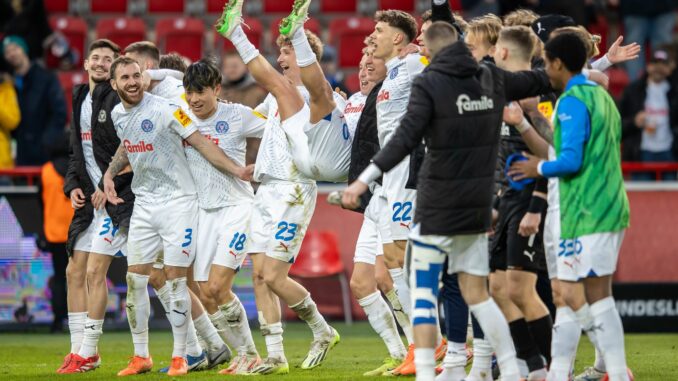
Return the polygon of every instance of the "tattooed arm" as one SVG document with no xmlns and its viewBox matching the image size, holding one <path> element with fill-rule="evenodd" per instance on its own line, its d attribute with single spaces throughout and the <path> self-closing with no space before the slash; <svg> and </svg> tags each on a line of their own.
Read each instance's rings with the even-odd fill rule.
<svg viewBox="0 0 678 381">
<path fill-rule="evenodd" d="M 553 145 L 553 132 L 550 121 L 538 110 L 539 97 L 534 97 L 521 100 L 519 103 L 525 114 L 529 117 L 531 124 L 542 138 L 550 145 Z"/>
<path fill-rule="evenodd" d="M 109 165 L 102 179 L 104 192 L 109 202 L 114 205 L 117 205 L 125 201 L 118 197 L 113 180 L 113 178 L 121 172 L 124 168 L 130 164 L 127 155 L 127 151 L 122 143 L 118 148 Z"/>
</svg>

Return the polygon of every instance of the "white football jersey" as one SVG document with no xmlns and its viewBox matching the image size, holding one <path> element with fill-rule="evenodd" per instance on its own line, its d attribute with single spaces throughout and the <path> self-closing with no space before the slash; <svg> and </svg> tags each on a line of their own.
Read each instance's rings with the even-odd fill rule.
<svg viewBox="0 0 678 381">
<path fill-rule="evenodd" d="M 239 165 L 245 166 L 246 150 L 246 138 L 252 137 L 261 138 L 267 120 L 250 108 L 239 104 L 227 104 L 219 102 L 215 114 L 204 120 L 199 119 L 192 113 L 188 113 L 201 134 L 214 142 L 231 159 Z M 202 209 L 212 209 L 239 204 L 244 200 L 251 201 L 254 196 L 251 184 L 240 179 L 223 173 L 217 169 L 210 163 L 194 148 L 186 144 L 186 155 L 194 178 L 198 193 L 199 205 Z"/>
<path fill-rule="evenodd" d="M 90 93 L 88 92 L 85 99 L 82 104 L 80 119 L 81 137 L 83 153 L 87 172 L 93 185 L 97 187 L 102 177 L 102 173 L 96 162 L 93 151 L 92 132 L 92 127 L 91 123 L 92 117 L 92 99 Z"/>
<path fill-rule="evenodd" d="M 362 94 L 361 92 L 357 92 L 350 97 L 347 102 L 344 109 L 344 114 L 349 130 L 351 136 L 353 137 L 366 102 L 367 96 Z"/>
<path fill-rule="evenodd" d="M 180 105 L 184 110 L 188 110 L 185 95 L 185 90 L 183 86 L 183 82 L 175 78 L 170 76 L 166 76 L 163 80 L 158 83 L 150 92 L 152 94 L 166 99 L 171 101 L 176 104 Z"/>
<path fill-rule="evenodd" d="M 132 183 L 132 189 L 136 197 L 136 202 L 147 204 L 161 204 L 183 196 L 196 196 L 196 190 L 183 147 L 182 140 L 198 130 L 188 115 L 177 105 L 163 98 L 144 92 L 144 97 L 139 104 L 128 110 L 124 108 L 122 103 L 116 105 L 111 113 L 117 134 L 126 150 L 134 175 Z"/>
<path fill-rule="evenodd" d="M 387 69 L 387 75 L 378 94 L 376 107 L 377 113 L 377 123 L 379 140 L 381 147 L 385 146 L 392 134 L 398 126 L 406 113 L 410 97 L 412 82 L 415 77 L 422 72 L 425 67 L 426 58 L 417 54 L 406 56 L 403 60 L 397 57 L 393 58 L 386 63 Z"/>
<path fill-rule="evenodd" d="M 259 149 L 255 165 L 254 180 L 260 182 L 266 178 L 295 182 L 311 183 L 315 181 L 308 178 L 299 172 L 292 160 L 292 155 L 286 135 L 281 126 L 281 122 L 277 103 L 273 95 L 269 94 L 261 105 L 257 106 L 256 111 L 263 115 L 267 115 L 267 122 Z M 309 103 L 309 95 L 307 90 L 302 86 L 298 86 L 298 88 L 304 98 L 305 102 Z"/>
</svg>

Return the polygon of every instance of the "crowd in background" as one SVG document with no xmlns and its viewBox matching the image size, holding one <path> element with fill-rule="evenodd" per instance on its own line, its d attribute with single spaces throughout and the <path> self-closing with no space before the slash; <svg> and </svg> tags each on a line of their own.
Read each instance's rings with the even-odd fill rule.
<svg viewBox="0 0 678 381">
<path fill-rule="evenodd" d="M 618 16 L 625 43 L 637 42 L 645 48 L 639 59 L 627 62 L 625 68 L 631 81 L 618 101 L 623 119 L 623 160 L 637 162 L 674 162 L 678 156 L 678 140 L 674 138 L 678 132 L 678 73 L 676 69 L 675 29 L 678 16 L 678 3 L 674 0 L 567 0 L 461 0 L 464 17 L 468 19 L 488 13 L 504 14 L 518 8 L 530 8 L 542 14 L 555 13 L 571 15 L 578 24 L 592 23 L 602 11 Z M 18 166 L 41 166 L 50 160 L 49 152 L 59 152 L 53 146 L 63 133 L 68 118 L 66 100 L 56 74 L 43 66 L 47 55 L 54 56 L 66 67 L 78 61 L 64 37 L 50 28 L 43 0 L 0 0 L 0 33 L 2 52 L 0 63 L 0 169 Z M 224 78 L 222 90 L 223 99 L 253 107 L 260 103 L 267 94 L 254 82 L 237 53 L 228 51 L 221 59 Z M 332 87 L 348 92 L 337 64 L 337 51 L 328 45 L 320 63 Z M 637 174 L 632 177 L 636 180 L 653 179 L 651 175 Z M 676 179 L 676 173 L 666 173 L 664 179 Z M 0 183 L 7 184 L 9 179 L 0 177 Z"/>
</svg>

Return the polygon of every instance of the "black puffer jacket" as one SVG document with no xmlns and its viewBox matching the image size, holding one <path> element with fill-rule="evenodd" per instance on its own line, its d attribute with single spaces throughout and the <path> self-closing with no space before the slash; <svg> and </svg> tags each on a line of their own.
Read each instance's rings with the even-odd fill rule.
<svg viewBox="0 0 678 381">
<path fill-rule="evenodd" d="M 379 82 L 375 86 L 367 97 L 355 131 L 351 149 L 350 163 L 348 177 L 348 182 L 351 183 L 356 180 L 365 168 L 370 164 L 371 160 L 380 148 L 378 137 L 377 128 L 376 101 L 383 82 Z M 369 203 L 372 196 L 371 192 L 366 192 L 361 198 L 361 206 L 353 211 L 364 213 L 366 207 Z"/>
<path fill-rule="evenodd" d="M 441 51 L 419 77 L 414 80 L 407 114 L 389 142 L 372 160 L 383 171 L 390 170 L 415 149 L 423 138 L 428 149 L 419 174 L 415 222 L 420 224 L 421 234 L 453 235 L 482 233 L 489 229 L 494 185 L 494 171 L 496 163 L 503 109 L 507 101 L 521 99 L 550 91 L 548 76 L 542 71 L 509 73 L 491 64 L 477 64 L 467 47 L 462 43 L 455 43 Z"/>
<path fill-rule="evenodd" d="M 93 207 L 91 203 L 91 196 L 94 192 L 97 185 L 92 183 L 86 169 L 82 146 L 80 119 L 82 105 L 90 87 L 86 84 L 74 87 L 73 100 L 73 109 L 71 133 L 71 149 L 68 172 L 65 179 L 64 191 L 68 198 L 72 189 L 81 188 L 86 198 L 85 206 L 76 211 L 70 226 L 67 249 L 70 254 L 78 234 L 84 231 L 91 224 L 93 217 Z M 120 144 L 111 117 L 111 111 L 120 101 L 118 96 L 107 81 L 96 86 L 92 96 L 92 138 L 95 160 L 102 173 L 105 173 L 112 158 Z M 106 210 L 115 227 L 128 227 L 134 202 L 134 196 L 131 189 L 132 173 L 117 176 L 114 180 L 118 196 L 126 202 L 116 206 L 106 202 Z"/>
</svg>

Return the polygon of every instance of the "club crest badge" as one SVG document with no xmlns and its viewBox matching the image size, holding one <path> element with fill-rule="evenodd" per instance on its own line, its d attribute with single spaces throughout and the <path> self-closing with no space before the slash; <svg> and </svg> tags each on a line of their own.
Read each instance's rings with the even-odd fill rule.
<svg viewBox="0 0 678 381">
<path fill-rule="evenodd" d="M 141 125 L 141 129 L 145 132 L 147 132 L 147 133 L 152 131 L 154 127 L 153 123 L 148 119 L 146 119 L 142 121 Z"/>
<path fill-rule="evenodd" d="M 215 128 L 217 133 L 222 134 L 224 134 L 228 132 L 229 128 L 229 124 L 225 121 L 219 121 L 218 123 L 217 121 Z"/>
</svg>

